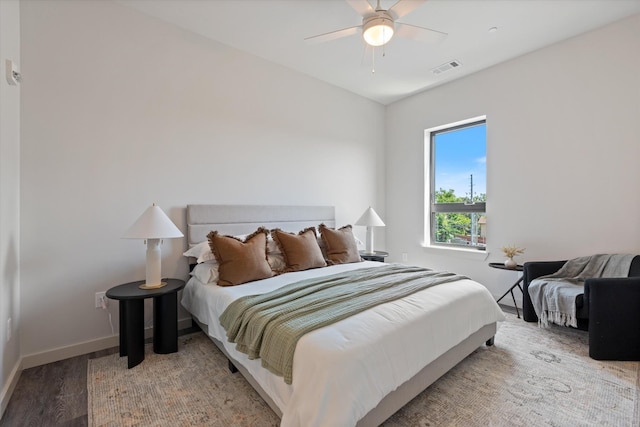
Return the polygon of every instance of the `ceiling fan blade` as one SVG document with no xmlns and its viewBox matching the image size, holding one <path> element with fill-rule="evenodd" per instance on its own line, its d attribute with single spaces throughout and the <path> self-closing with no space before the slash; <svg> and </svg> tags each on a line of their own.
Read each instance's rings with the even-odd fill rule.
<svg viewBox="0 0 640 427">
<path fill-rule="evenodd" d="M 356 34 L 361 27 L 362 26 L 355 26 L 347 28 L 326 33 L 314 36 L 308 37 L 304 39 L 306 42 L 314 44 L 326 42 Z"/>
<path fill-rule="evenodd" d="M 398 0 L 392 7 L 387 10 L 392 15 L 394 19 L 398 19 L 410 13 L 419 7 L 428 0 Z"/>
<path fill-rule="evenodd" d="M 366 16 L 375 13 L 375 10 L 367 0 L 345 0 L 352 8 L 362 16 Z"/>
<path fill-rule="evenodd" d="M 399 23 L 395 22 L 395 30 L 394 36 L 410 39 L 426 43 L 440 43 L 447 37 L 447 33 L 403 23 Z"/>
</svg>

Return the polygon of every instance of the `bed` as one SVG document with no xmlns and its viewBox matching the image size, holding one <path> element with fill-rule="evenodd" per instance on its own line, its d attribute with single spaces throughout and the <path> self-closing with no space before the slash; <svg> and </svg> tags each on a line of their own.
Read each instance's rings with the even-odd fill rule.
<svg viewBox="0 0 640 427">
<path fill-rule="evenodd" d="M 293 361 L 293 377 L 291 385 L 262 367 L 259 359 L 251 360 L 226 340 L 226 332 L 219 322 L 220 315 L 230 303 L 241 296 L 263 293 L 303 279 L 367 268 L 381 267 L 384 263 L 364 261 L 288 273 L 238 286 L 223 287 L 192 277 L 183 291 L 182 304 L 191 314 L 194 320 L 241 373 L 280 418 L 282 426 L 374 426 L 380 424 L 481 345 L 492 345 L 498 322 L 504 320 L 504 315 L 486 288 L 472 280 L 464 279 L 426 289 L 396 301 L 385 303 L 304 335 L 298 342 Z M 329 206 L 194 205 L 187 205 L 187 233 L 189 246 L 194 247 L 204 241 L 211 230 L 234 236 L 250 234 L 260 226 L 294 232 L 322 223 L 335 228 L 335 209 Z"/>
</svg>

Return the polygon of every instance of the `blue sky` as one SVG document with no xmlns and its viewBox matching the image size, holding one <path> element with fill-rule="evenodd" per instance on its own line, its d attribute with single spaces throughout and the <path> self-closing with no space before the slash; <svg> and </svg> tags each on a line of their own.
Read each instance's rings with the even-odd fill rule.
<svg viewBox="0 0 640 427">
<path fill-rule="evenodd" d="M 467 196 L 470 190 L 470 175 L 473 174 L 474 190 L 475 195 L 486 193 L 486 124 L 479 125 L 442 133 L 436 135 L 436 170 L 435 185 L 436 189 L 454 189 L 457 196 Z"/>
</svg>

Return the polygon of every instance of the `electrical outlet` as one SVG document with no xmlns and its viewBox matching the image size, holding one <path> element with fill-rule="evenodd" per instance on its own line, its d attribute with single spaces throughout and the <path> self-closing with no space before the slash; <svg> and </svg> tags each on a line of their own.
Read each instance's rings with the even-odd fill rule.
<svg viewBox="0 0 640 427">
<path fill-rule="evenodd" d="M 403 264 L 404 263 L 408 262 L 408 253 L 403 253 L 401 254 L 402 260 Z"/>
<path fill-rule="evenodd" d="M 7 340 L 7 342 L 11 339 L 12 327 L 12 318 L 8 318 L 7 321 L 6 342 Z"/>
<path fill-rule="evenodd" d="M 95 308 L 102 308 L 102 299 L 105 298 L 106 298 L 106 292 L 96 292 L 95 295 Z"/>
</svg>

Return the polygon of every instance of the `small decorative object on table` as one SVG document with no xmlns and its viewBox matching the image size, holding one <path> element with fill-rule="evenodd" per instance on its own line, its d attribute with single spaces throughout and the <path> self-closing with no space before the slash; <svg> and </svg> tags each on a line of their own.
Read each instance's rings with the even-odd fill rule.
<svg viewBox="0 0 640 427">
<path fill-rule="evenodd" d="M 513 245 L 509 246 L 505 246 L 501 248 L 501 249 L 507 258 L 504 262 L 505 266 L 510 269 L 515 269 L 518 263 L 512 258 L 520 254 L 524 253 L 525 249 L 523 248 L 518 248 Z"/>
</svg>

